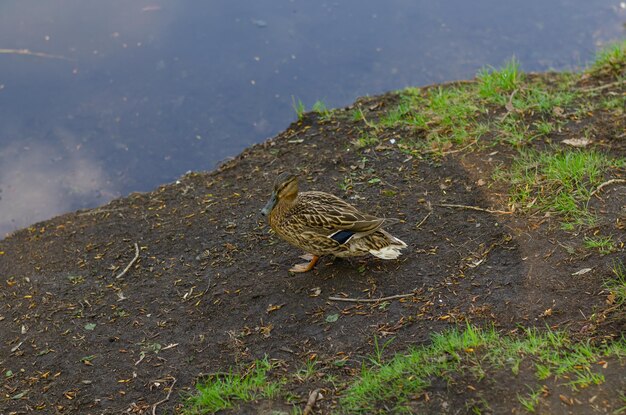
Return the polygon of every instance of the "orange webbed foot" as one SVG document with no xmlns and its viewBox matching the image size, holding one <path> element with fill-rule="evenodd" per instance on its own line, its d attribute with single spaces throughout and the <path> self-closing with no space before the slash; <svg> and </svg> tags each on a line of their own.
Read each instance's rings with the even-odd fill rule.
<svg viewBox="0 0 626 415">
<path fill-rule="evenodd" d="M 303 263 L 294 265 L 293 267 L 288 270 L 291 272 L 298 273 L 302 273 L 310 271 L 315 265 L 319 258 L 320 257 L 316 256 L 311 255 L 311 259 L 309 263 Z M 303 259 L 307 259 L 309 258 L 305 258 Z"/>
</svg>

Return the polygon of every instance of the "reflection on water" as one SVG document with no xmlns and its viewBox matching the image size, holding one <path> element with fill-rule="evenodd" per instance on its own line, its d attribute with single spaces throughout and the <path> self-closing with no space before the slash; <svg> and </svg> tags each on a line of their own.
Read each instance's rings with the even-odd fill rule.
<svg viewBox="0 0 626 415">
<path fill-rule="evenodd" d="M 531 0 L 520 2 L 450 0 L 445 2 L 422 0 L 311 2 L 300 0 L 258 0 L 201 2 L 62 0 L 43 2 L 32 0 L 4 0 L 0 5 L 0 234 L 69 210 L 101 204 L 120 194 L 149 190 L 188 171 L 212 169 L 219 160 L 234 155 L 243 148 L 277 133 L 295 118 L 291 97 L 299 98 L 309 107 L 320 98 L 330 107 L 346 105 L 356 97 L 414 85 L 471 77 L 484 64 L 498 65 L 515 54 L 527 70 L 575 68 L 591 58 L 598 44 L 622 37 L 626 11 L 619 0 Z M 43 55 L 24 54 L 23 48 Z"/>
<path fill-rule="evenodd" d="M 51 212 L 59 213 L 109 200 L 114 196 L 111 182 L 107 180 L 105 172 L 90 157 L 75 151 L 80 146 L 70 132 L 60 130 L 43 141 L 14 142 L 4 147 L 0 153 L 0 175 L 2 182 L 0 198 L 3 227 L 20 228 L 28 225 L 38 219 L 49 216 Z"/>
</svg>

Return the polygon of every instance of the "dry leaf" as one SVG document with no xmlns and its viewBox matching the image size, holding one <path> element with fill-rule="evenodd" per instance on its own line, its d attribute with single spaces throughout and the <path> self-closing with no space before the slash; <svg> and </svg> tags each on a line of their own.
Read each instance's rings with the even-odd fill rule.
<svg viewBox="0 0 626 415">
<path fill-rule="evenodd" d="M 581 148 L 585 147 L 590 144 L 590 140 L 586 138 L 575 138 L 571 139 L 567 139 L 561 141 L 563 142 L 561 143 L 569 145 L 574 147 Z"/>
<path fill-rule="evenodd" d="M 274 305 L 270 304 L 267 308 L 267 313 L 269 313 L 278 310 L 284 306 L 285 305 L 284 303 L 279 305 Z"/>
<path fill-rule="evenodd" d="M 616 297 L 615 293 L 611 292 L 607 297 L 607 299 L 606 301 L 608 305 L 610 305 L 614 304 Z"/>
</svg>

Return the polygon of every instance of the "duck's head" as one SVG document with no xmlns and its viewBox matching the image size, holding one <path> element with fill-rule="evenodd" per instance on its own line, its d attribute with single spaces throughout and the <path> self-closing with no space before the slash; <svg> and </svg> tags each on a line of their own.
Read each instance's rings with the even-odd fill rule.
<svg viewBox="0 0 626 415">
<path fill-rule="evenodd" d="M 277 177 L 274 183 L 274 188 L 269 200 L 265 206 L 260 212 L 265 216 L 269 215 L 279 201 L 283 201 L 292 202 L 296 198 L 298 191 L 298 187 L 297 176 L 287 172 L 283 172 Z"/>
</svg>

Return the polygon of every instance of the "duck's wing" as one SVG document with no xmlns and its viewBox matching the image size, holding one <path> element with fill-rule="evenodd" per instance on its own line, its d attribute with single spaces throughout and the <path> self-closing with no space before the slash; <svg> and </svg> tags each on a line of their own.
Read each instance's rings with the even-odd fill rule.
<svg viewBox="0 0 626 415">
<path fill-rule="evenodd" d="M 306 229 L 329 237 L 342 244 L 355 237 L 362 237 L 379 229 L 386 220 L 370 215 L 361 212 L 352 205 L 333 195 L 321 192 L 304 192 L 299 195 L 293 214 L 299 218 Z"/>
</svg>

